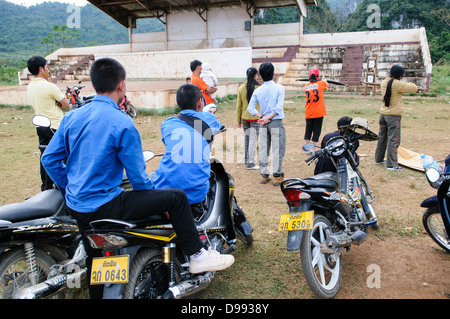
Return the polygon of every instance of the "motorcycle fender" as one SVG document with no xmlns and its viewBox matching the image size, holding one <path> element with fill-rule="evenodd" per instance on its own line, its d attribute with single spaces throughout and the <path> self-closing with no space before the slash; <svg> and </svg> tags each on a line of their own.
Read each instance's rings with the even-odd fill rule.
<svg viewBox="0 0 450 319">
<path fill-rule="evenodd" d="M 287 248 L 286 246 L 287 251 L 292 251 L 299 250 L 300 246 L 303 236 L 304 230 L 298 230 L 294 231 L 290 231 L 288 232 L 287 243 Z M 311 203 L 310 203 L 306 201 L 301 203 L 303 204 L 298 208 L 292 208 L 290 209 L 290 213 L 306 211 L 310 209 Z"/>
<path fill-rule="evenodd" d="M 104 286 L 103 293 L 103 299 L 122 299 L 122 295 L 123 289 L 125 286 L 125 284 L 109 284 Z M 131 269 L 131 265 L 135 255 L 140 246 L 128 246 L 130 247 L 125 247 L 120 249 L 120 255 L 128 255 L 130 256 L 129 261 L 129 272 Z"/>
<path fill-rule="evenodd" d="M 299 249 L 303 235 L 303 232 L 305 231 L 299 230 L 297 231 L 290 231 L 288 232 L 287 245 L 287 251 L 294 251 Z"/>
<path fill-rule="evenodd" d="M 7 249 L 11 247 L 12 246 L 0 245 L 0 254 L 1 254 Z"/>
<path fill-rule="evenodd" d="M 422 202 L 420 206 L 425 208 L 429 208 L 438 207 L 438 199 L 436 195 L 431 197 L 430 197 L 426 199 Z"/>
</svg>

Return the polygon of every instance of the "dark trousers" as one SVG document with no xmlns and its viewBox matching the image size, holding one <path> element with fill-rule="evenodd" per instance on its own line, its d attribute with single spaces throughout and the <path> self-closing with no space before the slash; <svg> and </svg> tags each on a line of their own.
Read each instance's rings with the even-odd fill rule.
<svg viewBox="0 0 450 319">
<path fill-rule="evenodd" d="M 394 116 L 380 115 L 379 120 L 379 137 L 375 154 L 375 163 L 382 163 L 386 153 L 386 167 L 390 168 L 398 166 L 398 148 L 400 144 L 401 140 L 401 116 Z"/>
<path fill-rule="evenodd" d="M 51 128 L 43 127 L 38 127 L 36 128 L 39 141 L 39 147 L 41 154 L 41 158 L 45 148 L 41 147 L 43 146 L 47 146 L 52 138 L 56 130 L 52 130 Z M 43 166 L 41 160 L 40 163 L 40 169 L 41 183 L 42 181 L 41 187 L 41 191 L 42 191 L 55 188 L 54 187 L 54 183 L 48 175 L 45 170 Z"/>
<path fill-rule="evenodd" d="M 324 117 L 320 117 L 318 118 L 306 119 L 306 125 L 304 139 L 306 140 L 310 140 L 314 142 L 318 142 L 321 134 L 322 126 Z"/>
<path fill-rule="evenodd" d="M 68 208 L 69 213 L 77 220 L 78 226 L 81 232 L 91 228 L 88 224 L 92 221 L 105 218 L 118 219 L 133 222 L 144 222 L 148 216 L 168 212 L 170 217 L 170 221 L 173 226 L 179 240 L 179 244 L 186 255 L 191 255 L 199 251 L 203 246 L 194 222 L 188 201 L 184 191 L 177 189 L 160 189 L 158 190 L 135 191 L 123 192 L 113 200 L 99 208 L 97 211 L 90 213 L 81 213 Z M 99 256 L 99 252 L 91 248 L 84 234 L 83 239 L 87 256 L 88 281 L 90 278 L 92 258 Z M 102 289 L 100 289 L 89 285 L 91 298 L 101 298 Z"/>
</svg>

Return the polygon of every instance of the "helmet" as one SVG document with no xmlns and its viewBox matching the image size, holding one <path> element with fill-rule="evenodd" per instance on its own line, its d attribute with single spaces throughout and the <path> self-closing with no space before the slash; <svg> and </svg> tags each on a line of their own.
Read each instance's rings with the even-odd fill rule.
<svg viewBox="0 0 450 319">
<path fill-rule="evenodd" d="M 310 78 L 313 73 L 316 77 L 316 79 L 319 75 L 319 69 L 315 68 L 313 68 L 310 70 L 309 77 L 310 75 Z"/>
</svg>

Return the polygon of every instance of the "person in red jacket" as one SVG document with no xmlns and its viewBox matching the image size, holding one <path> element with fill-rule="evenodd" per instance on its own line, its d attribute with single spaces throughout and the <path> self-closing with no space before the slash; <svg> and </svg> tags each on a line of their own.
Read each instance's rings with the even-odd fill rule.
<svg viewBox="0 0 450 319">
<path fill-rule="evenodd" d="M 319 70 L 316 68 L 311 68 L 309 76 L 309 82 L 305 85 L 304 90 L 306 95 L 305 112 L 306 125 L 304 139 L 306 144 L 312 141 L 317 147 L 321 131 L 324 117 L 327 113 L 325 107 L 323 91 L 327 90 L 329 84 L 324 80 L 319 80 Z"/>
</svg>

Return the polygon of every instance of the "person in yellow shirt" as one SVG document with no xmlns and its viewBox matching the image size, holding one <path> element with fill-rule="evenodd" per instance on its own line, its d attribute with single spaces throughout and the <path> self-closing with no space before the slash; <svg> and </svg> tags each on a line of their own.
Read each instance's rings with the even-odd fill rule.
<svg viewBox="0 0 450 319">
<path fill-rule="evenodd" d="M 27 65 L 29 72 L 34 76 L 28 86 L 27 91 L 30 102 L 34 111 L 35 115 L 46 115 L 51 121 L 51 128 L 36 127 L 39 140 L 39 145 L 48 145 L 55 132 L 58 128 L 61 121 L 64 115 L 63 109 L 69 109 L 69 104 L 64 95 L 55 84 L 48 81 L 50 73 L 46 59 L 40 56 L 33 56 L 28 60 Z M 54 188 L 54 184 L 40 163 L 41 187 L 41 191 Z M 43 150 L 41 150 L 41 155 L 42 157 Z"/>
<path fill-rule="evenodd" d="M 400 81 L 404 74 L 404 68 L 399 65 L 393 65 L 390 71 L 390 76 L 382 81 L 380 87 L 383 98 L 383 102 L 380 109 L 379 128 L 379 137 L 375 155 L 375 164 L 380 165 L 386 163 L 387 170 L 399 171 L 404 170 L 398 164 L 398 149 L 401 139 L 401 118 L 403 111 L 401 99 L 403 94 L 416 92 L 418 89 L 416 85 L 412 83 L 404 82 Z M 384 159 L 387 150 L 386 162 Z"/>
<path fill-rule="evenodd" d="M 247 110 L 248 104 L 255 89 L 261 85 L 255 79 L 258 73 L 257 68 L 251 67 L 246 70 L 247 81 L 239 87 L 236 107 L 238 127 L 244 129 L 244 153 L 246 169 L 251 170 L 258 170 L 260 167 L 256 163 L 256 151 L 260 125 L 257 122 L 259 117 L 251 115 Z M 261 110 L 258 103 L 256 107 L 258 112 Z"/>
</svg>

